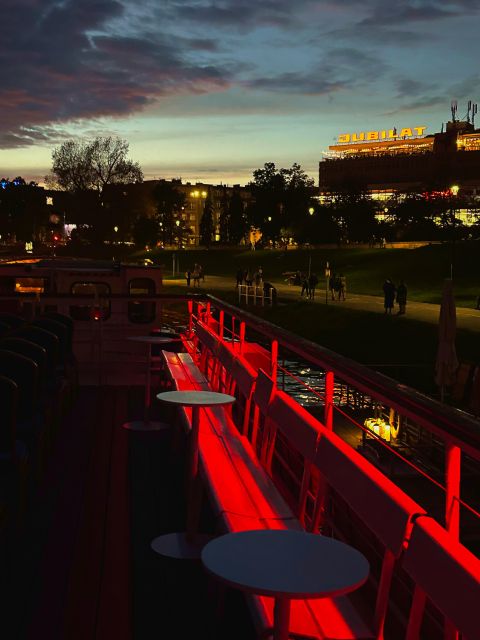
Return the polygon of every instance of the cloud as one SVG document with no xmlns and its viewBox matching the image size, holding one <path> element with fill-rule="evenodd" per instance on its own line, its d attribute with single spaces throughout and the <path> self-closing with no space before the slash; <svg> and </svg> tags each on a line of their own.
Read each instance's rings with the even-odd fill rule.
<svg viewBox="0 0 480 640">
<path fill-rule="evenodd" d="M 278 74 L 274 76 L 256 78 L 245 83 L 247 87 L 269 91 L 309 95 L 329 95 L 342 90 L 351 89 L 360 84 L 372 83 L 385 74 L 389 66 L 378 57 L 370 53 L 351 48 L 338 48 L 327 52 L 321 61 L 308 72 L 291 72 Z M 373 67 L 375 70 L 375 74 L 370 73 Z"/>
<path fill-rule="evenodd" d="M 294 3 L 289 0 L 238 0 L 228 0 L 218 1 L 202 0 L 195 2 L 186 2 L 182 0 L 170 2 L 170 10 L 179 19 L 199 25 L 205 25 L 242 31 L 253 28 L 266 27 L 279 27 L 288 29 L 299 23 L 306 11 L 316 9 L 316 2 L 312 0 L 298 0 Z"/>
<path fill-rule="evenodd" d="M 0 62 L 2 69 L 2 82 L 0 88 L 0 108 L 2 115 L 0 126 L 0 147 L 29 146 L 34 139 L 39 142 L 53 139 L 55 128 L 48 129 L 42 136 L 41 127 L 83 118 L 129 115 L 142 109 L 164 95 L 175 93 L 199 93 L 223 90 L 231 84 L 229 68 L 189 60 L 187 54 L 193 50 L 215 51 L 215 44 L 207 38 L 185 38 L 180 49 L 176 40 L 164 33 L 155 31 L 132 35 L 120 28 L 126 11 L 125 6 L 115 0 L 65 0 L 61 2 L 34 0 L 3 0 L 6 6 L 2 6 L 2 38 L 0 42 Z"/>
</svg>

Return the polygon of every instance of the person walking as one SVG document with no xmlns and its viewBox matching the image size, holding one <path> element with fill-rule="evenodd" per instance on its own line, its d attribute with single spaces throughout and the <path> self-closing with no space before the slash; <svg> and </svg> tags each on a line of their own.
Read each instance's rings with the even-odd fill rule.
<svg viewBox="0 0 480 640">
<path fill-rule="evenodd" d="M 185 275 L 187 287 L 190 287 L 191 277 L 191 271 L 189 268 L 185 273 Z"/>
<path fill-rule="evenodd" d="M 397 289 L 396 296 L 396 301 L 399 306 L 398 315 L 405 314 L 406 310 L 407 298 L 407 288 L 403 280 L 401 280 Z"/>
<path fill-rule="evenodd" d="M 391 314 L 394 305 L 396 289 L 394 283 L 390 279 L 386 279 L 383 285 L 384 299 L 385 314 Z"/>
<path fill-rule="evenodd" d="M 309 293 L 309 298 L 312 300 L 316 299 L 315 298 L 315 291 L 316 287 L 318 284 L 318 278 L 316 274 L 315 273 L 311 273 L 308 279 Z"/>
<path fill-rule="evenodd" d="M 346 279 L 345 275 L 341 273 L 339 277 L 339 301 L 340 299 L 344 301 L 345 301 L 346 297 Z"/>
<path fill-rule="evenodd" d="M 336 275 L 333 271 L 329 279 L 329 288 L 331 295 L 331 299 L 335 301 L 335 287 Z"/>
<path fill-rule="evenodd" d="M 238 287 L 242 285 L 243 284 L 244 276 L 244 272 L 240 267 L 237 271 L 236 276 L 236 286 Z"/>
<path fill-rule="evenodd" d="M 302 285 L 301 296 L 302 298 L 305 292 L 306 297 L 309 298 L 309 293 L 310 295 L 309 288 L 309 284 L 308 277 L 303 272 L 301 277 L 302 281 Z"/>
<path fill-rule="evenodd" d="M 199 288 L 200 286 L 200 274 L 199 265 L 195 262 L 193 273 L 192 275 L 193 279 L 193 287 L 195 288 Z"/>
</svg>

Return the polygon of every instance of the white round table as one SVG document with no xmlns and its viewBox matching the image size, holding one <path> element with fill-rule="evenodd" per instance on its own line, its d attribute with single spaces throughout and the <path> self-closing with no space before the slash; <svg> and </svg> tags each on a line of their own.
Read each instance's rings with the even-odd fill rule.
<svg viewBox="0 0 480 640">
<path fill-rule="evenodd" d="M 157 421 L 153 421 L 149 418 L 151 402 L 151 378 L 152 356 L 152 346 L 157 345 L 165 345 L 172 342 L 181 340 L 182 339 L 174 336 L 170 338 L 165 336 L 129 336 L 127 340 L 147 345 L 147 363 L 146 378 L 144 398 L 144 415 L 143 420 L 138 420 L 124 423 L 122 427 L 131 431 L 159 431 L 169 429 L 169 425 L 165 423 Z"/>
<path fill-rule="evenodd" d="M 255 530 L 228 534 L 217 538 L 206 544 L 201 553 L 201 559 L 207 571 L 226 584 L 254 594 L 274 597 L 274 640 L 288 640 L 290 608 L 290 599 L 319 598 L 340 596 L 358 588 L 368 579 L 369 563 L 359 551 L 342 542 L 320 535 L 294 530 Z"/>
<path fill-rule="evenodd" d="M 159 393 L 156 399 L 169 404 L 186 407 L 192 407 L 192 422 L 189 443 L 187 466 L 188 487 L 187 502 L 187 532 L 165 534 L 154 539 L 151 544 L 152 549 L 161 555 L 182 559 L 198 559 L 202 549 L 206 542 L 211 539 L 210 536 L 199 535 L 196 529 L 196 515 L 198 506 L 195 499 L 195 488 L 198 478 L 198 452 L 200 413 L 201 408 L 230 405 L 237 399 L 233 396 L 222 393 L 200 390 L 185 390 Z"/>
</svg>

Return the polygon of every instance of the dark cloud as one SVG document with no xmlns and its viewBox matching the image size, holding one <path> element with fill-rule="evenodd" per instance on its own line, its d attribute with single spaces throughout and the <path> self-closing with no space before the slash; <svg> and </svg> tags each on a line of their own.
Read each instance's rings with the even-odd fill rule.
<svg viewBox="0 0 480 640">
<path fill-rule="evenodd" d="M 364 18 L 353 20 L 359 25 L 389 26 L 429 22 L 457 17 L 462 17 L 468 14 L 480 14 L 480 8 L 478 0 L 397 0 L 393 2 L 385 2 L 385 0 L 336 0 L 328 5 L 332 7 L 340 7 L 364 13 Z"/>
<path fill-rule="evenodd" d="M 42 126 L 85 118 L 127 115 L 138 111 L 162 96 L 178 92 L 198 93 L 222 89 L 229 86 L 228 70 L 189 61 L 186 54 L 191 50 L 215 51 L 214 42 L 201 38 L 183 42 L 183 49 L 172 37 L 154 31 L 134 36 L 121 29 L 108 28 L 125 17 L 126 6 L 115 0 L 65 0 L 61 2 L 34 0 L 4 0 L 2 7 L 2 37 L 0 41 L 0 63 L 2 70 L 2 82 L 0 86 L 0 109 L 2 113 L 0 128 L 0 147 L 27 146 L 33 142 L 50 140 L 55 133 L 55 127 L 42 136 Z"/>
<path fill-rule="evenodd" d="M 238 31 L 265 26 L 288 28 L 292 27 L 308 9 L 314 9 L 317 3 L 313 0 L 298 0 L 294 3 L 289 0 L 226 0 L 220 1 L 202 0 L 194 2 L 186 2 L 182 0 L 169 3 L 171 12 L 180 19 L 196 24 L 208 25 L 210 27 L 224 27 Z"/>
<path fill-rule="evenodd" d="M 341 90 L 351 89 L 357 86 L 370 84 L 385 74 L 388 67 L 381 59 L 369 53 L 350 48 L 338 48 L 327 53 L 319 64 L 313 66 L 309 72 L 292 72 L 279 74 L 275 76 L 263 77 L 246 82 L 246 86 L 269 91 L 309 95 L 326 95 L 335 93 Z"/>
<path fill-rule="evenodd" d="M 415 79 L 404 77 L 397 79 L 396 84 L 395 82 L 398 95 L 397 97 L 401 98 L 418 96 L 427 93 L 431 91 L 431 85 L 432 84 Z"/>
</svg>

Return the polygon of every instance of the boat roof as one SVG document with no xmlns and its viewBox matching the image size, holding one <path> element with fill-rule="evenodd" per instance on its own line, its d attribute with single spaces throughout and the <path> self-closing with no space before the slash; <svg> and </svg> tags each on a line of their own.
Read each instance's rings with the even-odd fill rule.
<svg viewBox="0 0 480 640">
<path fill-rule="evenodd" d="M 0 262 L 0 268 L 4 267 L 19 266 L 29 266 L 33 269 L 40 269 L 62 271 L 62 270 L 75 271 L 86 271 L 109 272 L 116 271 L 127 268 L 135 268 L 162 269 L 159 265 L 136 263 L 124 263 L 116 261 L 91 259 L 87 258 L 77 258 L 35 257 L 10 258 L 4 261 Z"/>
</svg>

